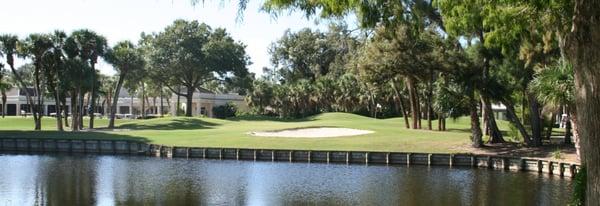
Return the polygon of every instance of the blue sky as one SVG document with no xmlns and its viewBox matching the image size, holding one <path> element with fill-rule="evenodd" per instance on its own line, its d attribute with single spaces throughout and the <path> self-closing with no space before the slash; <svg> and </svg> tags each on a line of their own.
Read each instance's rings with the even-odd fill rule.
<svg viewBox="0 0 600 206">
<path fill-rule="evenodd" d="M 57 29 L 63 30 L 68 33 L 76 29 L 87 28 L 107 37 L 110 45 L 122 40 L 138 41 L 141 32 L 158 32 L 171 23 L 176 19 L 197 20 L 206 23 L 214 28 L 223 26 L 236 39 L 247 45 L 247 51 L 253 64 L 249 66 L 250 71 L 260 74 L 262 67 L 269 66 L 268 46 L 282 36 L 284 31 L 289 28 L 294 31 L 307 27 L 323 30 L 327 29 L 327 22 L 317 23 L 313 20 L 306 19 L 301 13 L 284 13 L 275 19 L 269 14 L 259 11 L 262 0 L 252 0 L 244 14 L 243 21 L 236 21 L 237 13 L 237 2 L 233 0 L 207 0 L 192 7 L 191 0 L 14 0 L 16 1 L 2 1 L 2 10 L 0 14 L 0 34 L 7 33 L 13 33 L 22 38 L 31 33 L 37 33 L 50 32 Z M 98 66 L 102 73 L 109 74 L 114 74 L 112 67 L 106 63 L 100 62 Z M 24 60 L 16 63 L 23 64 Z"/>
</svg>

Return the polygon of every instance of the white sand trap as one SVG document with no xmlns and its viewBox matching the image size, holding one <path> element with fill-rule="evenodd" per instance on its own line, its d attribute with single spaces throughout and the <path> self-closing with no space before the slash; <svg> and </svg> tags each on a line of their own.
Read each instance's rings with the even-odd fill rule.
<svg viewBox="0 0 600 206">
<path fill-rule="evenodd" d="M 321 127 L 319 128 L 304 128 L 292 129 L 273 131 L 266 131 L 250 132 L 250 134 L 254 136 L 269 137 L 282 137 L 305 138 L 318 138 L 329 137 L 352 136 L 361 135 L 373 133 L 373 131 L 345 128 L 335 128 Z"/>
</svg>

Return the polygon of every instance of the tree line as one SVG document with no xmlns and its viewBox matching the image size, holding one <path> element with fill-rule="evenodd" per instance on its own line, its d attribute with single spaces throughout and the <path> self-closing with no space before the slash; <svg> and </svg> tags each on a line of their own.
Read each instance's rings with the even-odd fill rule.
<svg viewBox="0 0 600 206">
<path fill-rule="evenodd" d="M 444 98 L 457 98 L 452 102 L 465 106 L 471 119 L 472 146 L 482 146 L 482 133 L 489 133 L 491 142 L 502 142 L 503 138 L 497 127 L 494 114 L 491 110 L 491 103 L 498 102 L 504 104 L 511 124 L 517 128 L 528 146 L 542 145 L 543 123 L 542 115 L 559 107 L 570 116 L 571 132 L 567 132 L 567 140 L 573 135 L 578 153 L 587 171 L 586 196 L 585 205 L 597 205 L 600 197 L 600 146 L 600 97 L 600 53 L 598 52 L 600 37 L 600 2 L 592 0 L 523 1 L 441 0 L 364 1 L 298 0 L 289 1 L 269 0 L 263 4 L 263 9 L 274 14 L 289 10 L 301 10 L 307 16 L 316 16 L 329 19 L 339 19 L 354 14 L 360 26 L 375 33 L 365 46 L 371 51 L 366 54 L 367 59 L 376 58 L 374 62 L 359 67 L 366 73 L 373 72 L 382 76 L 377 82 L 401 77 L 410 84 L 414 79 L 426 85 L 444 85 Z M 480 113 L 483 118 L 484 131 L 481 130 L 479 118 Z M 523 117 L 519 118 L 517 110 L 519 103 L 522 110 Z M 476 109 L 478 104 L 482 110 L 478 113 Z M 249 1 L 244 0 L 239 3 L 243 5 Z M 529 121 L 529 128 L 523 125 Z M 428 86 L 430 92 L 434 86 Z"/>
<path fill-rule="evenodd" d="M 214 29 L 205 24 L 194 21 L 177 20 L 160 32 L 148 34 L 142 33 L 139 42 L 121 41 L 110 47 L 105 37 L 93 31 L 86 29 L 77 30 L 68 35 L 62 31 L 30 34 L 22 40 L 11 34 L 0 34 L 0 55 L 4 60 L 0 65 L 0 91 L 2 95 L 3 115 L 6 110 L 6 92 L 15 86 L 25 93 L 34 124 L 34 130 L 41 130 L 41 120 L 44 115 L 44 99 L 51 98 L 56 102 L 56 129 L 63 132 L 65 126 L 76 132 L 84 128 L 84 115 L 89 115 L 87 128 L 93 129 L 98 105 L 106 106 L 109 116 L 109 128 L 113 128 L 115 120 L 119 96 L 124 86 L 132 96 L 139 96 L 142 107 L 142 119 L 148 111 L 149 99 L 153 100 L 155 111 L 157 98 L 162 111 L 164 98 L 170 104 L 170 94 L 177 95 L 176 107 L 180 108 L 180 97 L 186 97 L 186 116 L 192 116 L 192 103 L 193 93 L 203 86 L 222 91 L 235 91 L 243 93 L 254 77 L 246 69 L 250 62 L 243 43 L 236 41 L 222 28 Z M 101 58 L 112 65 L 118 74 L 111 76 L 101 75 L 96 67 Z M 15 58 L 23 58 L 27 63 L 19 68 L 15 68 Z M 66 110 L 67 101 L 70 101 L 70 111 Z"/>
<path fill-rule="evenodd" d="M 483 144 L 483 136 L 488 134 L 490 143 L 506 142 L 496 123 L 497 118 L 491 108 L 492 103 L 506 105 L 508 118 L 524 143 L 533 147 L 542 146 L 542 139 L 550 139 L 556 116 L 565 113 L 573 118 L 574 112 L 569 112 L 574 100 L 572 96 L 574 85 L 572 67 L 561 60 L 558 54 L 547 54 L 547 64 L 527 67 L 528 57 L 502 53 L 499 49 L 489 49 L 489 56 L 483 56 L 484 44 L 475 40 L 462 43 L 455 39 L 445 37 L 432 26 L 418 28 L 401 24 L 393 27 L 378 26 L 369 31 L 350 31 L 344 24 L 334 24 L 325 32 L 304 29 L 294 33 L 288 31 L 269 48 L 273 68 L 264 68 L 263 77 L 256 79 L 245 101 L 259 114 L 291 118 L 300 118 L 322 112 L 349 112 L 381 118 L 403 116 L 406 128 L 433 130 L 433 121 L 438 120 L 438 130 L 445 130 L 445 119 L 471 116 L 473 145 L 480 148 Z M 572 144 L 571 135 L 577 140 L 577 132 L 568 126 L 565 131 L 565 144 Z M 487 57 L 490 62 L 485 65 L 480 61 Z M 570 125 L 576 127 L 576 121 L 570 121 Z M 426 119 L 426 125 L 421 124 Z"/>
</svg>

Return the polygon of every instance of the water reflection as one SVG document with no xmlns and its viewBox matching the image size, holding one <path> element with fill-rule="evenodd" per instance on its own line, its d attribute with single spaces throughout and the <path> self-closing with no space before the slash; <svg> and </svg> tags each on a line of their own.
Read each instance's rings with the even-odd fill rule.
<svg viewBox="0 0 600 206">
<path fill-rule="evenodd" d="M 0 205 L 276 205 L 462 205 L 566 205 L 571 193 L 571 180 L 528 173 L 518 173 L 477 169 L 413 166 L 409 167 L 401 166 L 395 167 L 333 164 L 310 164 L 300 163 L 194 160 L 177 159 L 167 160 L 146 157 L 108 156 L 90 156 L 0 155 Z"/>
</svg>

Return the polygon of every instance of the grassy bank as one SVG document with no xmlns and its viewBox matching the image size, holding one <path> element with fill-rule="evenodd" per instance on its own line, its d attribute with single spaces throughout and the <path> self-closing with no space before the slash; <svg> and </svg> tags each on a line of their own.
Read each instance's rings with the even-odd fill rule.
<svg viewBox="0 0 600 206">
<path fill-rule="evenodd" d="M 332 150 L 392 151 L 397 152 L 459 153 L 498 154 L 503 155 L 524 156 L 540 158 L 555 159 L 559 156 L 560 160 L 575 161 L 574 148 L 554 145 L 537 148 L 530 148 L 522 147 L 516 144 L 494 145 L 479 149 L 471 148 L 470 143 L 470 123 L 468 118 L 452 119 L 447 119 L 447 131 L 443 132 L 435 131 L 406 129 L 402 118 L 378 119 L 344 113 L 326 113 L 298 120 L 286 120 L 264 117 L 241 117 L 225 120 L 206 118 L 169 117 L 156 119 L 142 120 L 117 120 L 118 128 L 112 132 L 102 128 L 107 126 L 108 119 L 99 119 L 94 122 L 99 130 L 79 132 L 56 132 L 55 119 L 51 118 L 43 118 L 43 131 L 32 131 L 33 123 L 32 118 L 14 117 L 0 118 L 0 137 L 29 138 L 41 138 L 106 139 L 121 139 L 143 141 L 151 143 L 175 146 L 206 147 L 254 148 L 277 149 Z M 308 138 L 258 137 L 247 134 L 254 131 L 276 130 L 303 127 L 342 127 L 375 131 L 366 135 L 346 137 Z M 505 132 L 505 138 L 509 139 L 509 132 L 508 122 L 498 120 L 500 128 Z M 435 120 L 433 128 L 438 128 Z M 427 125 L 424 120 L 423 126 Z"/>
<path fill-rule="evenodd" d="M 117 120 L 118 130 L 114 131 L 101 130 L 97 131 L 76 133 L 55 131 L 55 120 L 51 118 L 44 118 L 43 125 L 43 131 L 31 131 L 33 121 L 29 118 L 15 117 L 8 117 L 0 120 L 0 136 L 9 137 L 86 138 L 111 138 L 140 140 L 158 144 L 185 146 L 226 147 L 290 149 L 354 150 L 385 151 L 420 152 L 466 152 L 462 148 L 469 143 L 469 124 L 468 119 L 448 120 L 447 125 L 448 131 L 444 132 L 406 129 L 402 118 L 396 118 L 380 120 L 351 114 L 339 113 L 327 113 L 299 120 L 283 120 L 261 117 L 246 117 L 223 120 L 207 118 L 195 118 L 173 117 L 145 120 Z M 341 127 L 370 130 L 375 133 L 360 136 L 348 137 L 320 138 L 297 138 L 257 137 L 247 134 L 252 131 L 274 130 L 290 128 L 307 127 L 316 127 L 318 126 Z M 107 119 L 100 119 L 96 121 L 97 127 L 106 127 Z M 501 122 L 502 129 L 506 129 L 506 124 Z"/>
</svg>

